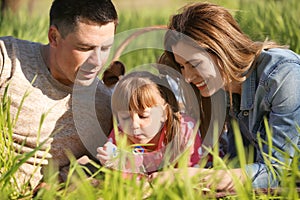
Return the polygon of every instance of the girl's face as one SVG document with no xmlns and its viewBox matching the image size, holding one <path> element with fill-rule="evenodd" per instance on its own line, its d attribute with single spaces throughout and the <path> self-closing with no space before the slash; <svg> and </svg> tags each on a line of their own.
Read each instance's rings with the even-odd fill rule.
<svg viewBox="0 0 300 200">
<path fill-rule="evenodd" d="M 150 142 L 155 143 L 157 141 L 153 141 L 156 135 L 160 132 L 163 127 L 164 123 L 166 119 L 165 105 L 156 105 L 158 106 L 148 107 L 137 112 L 129 111 L 119 111 L 117 116 L 118 118 L 119 124 L 122 129 L 124 133 L 126 133 L 130 141 L 135 144 L 146 144 Z"/>
<path fill-rule="evenodd" d="M 209 54 L 196 48 L 189 44 L 179 41 L 176 45 L 172 46 L 172 50 L 174 54 L 176 62 L 181 65 L 181 71 L 187 82 L 192 83 L 198 88 L 202 96 L 207 97 L 212 95 L 224 86 L 224 82 L 218 68 L 215 63 L 209 55 Z"/>
</svg>

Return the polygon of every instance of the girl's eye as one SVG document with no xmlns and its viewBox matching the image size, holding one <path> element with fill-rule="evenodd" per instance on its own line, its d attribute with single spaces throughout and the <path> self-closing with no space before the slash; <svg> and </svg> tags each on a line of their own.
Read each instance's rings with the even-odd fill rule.
<svg viewBox="0 0 300 200">
<path fill-rule="evenodd" d="M 121 117 L 122 120 L 125 121 L 130 119 L 130 116 L 126 117 Z"/>
<path fill-rule="evenodd" d="M 131 117 L 129 113 L 125 112 L 122 112 L 118 114 L 118 118 L 121 120 L 126 121 L 124 120 L 129 120 Z"/>
<path fill-rule="evenodd" d="M 144 119 L 150 118 L 149 117 L 149 115 L 139 115 L 139 118 Z"/>
<path fill-rule="evenodd" d="M 138 114 L 138 115 L 140 119 L 145 119 L 150 117 L 150 113 L 147 111 L 145 111 Z"/>
</svg>

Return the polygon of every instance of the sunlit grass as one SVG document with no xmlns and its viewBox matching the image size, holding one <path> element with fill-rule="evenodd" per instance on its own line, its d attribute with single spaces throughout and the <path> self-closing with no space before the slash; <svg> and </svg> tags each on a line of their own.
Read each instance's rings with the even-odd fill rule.
<svg viewBox="0 0 300 200">
<path fill-rule="evenodd" d="M 71 162 L 68 177 L 66 183 L 58 183 L 58 173 L 56 168 L 50 168 L 44 180 L 48 185 L 40 189 L 37 196 L 33 197 L 33 190 L 29 187 L 28 183 L 20 187 L 14 182 L 14 176 L 19 166 L 23 163 L 40 148 L 20 156 L 15 154 L 15 150 L 12 146 L 13 121 L 9 113 L 10 100 L 5 91 L 0 107 L 0 126 L 2 135 L 1 140 L 1 154 L 0 158 L 1 174 L 0 178 L 1 196 L 10 199 L 80 199 L 84 198 L 91 199 L 130 199 L 134 197 L 136 199 L 166 199 L 214 199 L 220 196 L 219 192 L 215 190 L 215 184 L 212 184 L 210 188 L 206 188 L 205 183 L 199 184 L 199 181 L 205 177 L 206 173 L 200 173 L 193 178 L 187 178 L 188 170 L 187 165 L 189 154 L 185 152 L 178 162 L 178 167 L 183 169 L 183 173 L 174 173 L 164 182 L 160 182 L 159 178 L 150 184 L 146 177 L 137 182 L 138 173 L 129 178 L 124 178 L 121 171 L 107 169 L 92 161 L 91 164 L 98 170 L 93 173 L 87 168 L 78 164 L 73 156 L 70 153 L 69 158 Z M 279 198 L 297 199 L 299 196 L 296 186 L 296 180 L 299 180 L 300 175 L 298 170 L 299 162 L 299 149 L 295 146 L 296 155 L 293 159 L 292 166 L 282 163 L 282 187 L 264 191 L 253 190 L 251 186 L 251 180 L 247 179 L 245 183 L 241 183 L 239 179 L 232 174 L 235 183 L 236 193 L 230 193 L 221 195 L 222 199 L 251 199 L 258 198 L 262 199 Z M 248 159 L 249 151 L 246 151 L 240 142 L 236 142 L 238 152 L 238 156 L 236 160 L 230 161 L 226 159 L 221 159 L 218 154 L 218 147 L 216 146 L 212 149 L 206 149 L 211 153 L 216 164 L 213 169 L 227 171 L 235 167 L 239 167 L 244 168 L 246 164 L 251 163 Z M 237 124 L 233 121 L 233 127 L 235 132 L 236 140 L 241 142 L 241 133 L 239 132 Z M 267 153 L 264 158 L 267 165 L 272 170 L 274 166 L 269 162 L 274 159 L 271 155 Z M 264 143 L 273 148 L 272 142 L 268 139 L 265 141 L 259 138 L 259 145 Z M 223 177 L 211 175 L 210 182 L 216 183 Z M 272 137 L 272 132 L 266 123 L 268 137 Z M 168 166 L 163 170 L 173 170 L 175 166 Z M 288 152 L 283 152 L 286 156 L 288 159 Z M 201 165 L 204 166 L 205 162 L 202 161 Z M 8 152 L 7 148 L 11 149 Z"/>
<path fill-rule="evenodd" d="M 4 197 L 8 197 L 12 199 L 17 198 L 21 198 L 30 197 L 32 194 L 32 188 L 30 186 L 29 180 L 24 183 L 18 183 L 18 170 L 30 157 L 34 157 L 36 152 L 48 141 L 46 140 L 40 143 L 37 143 L 37 147 L 33 151 L 26 153 L 21 153 L 20 149 L 16 149 L 13 145 L 13 139 L 12 134 L 19 114 L 22 108 L 22 105 L 29 93 L 26 90 L 21 101 L 20 106 L 17 111 L 16 116 L 12 117 L 10 111 L 11 100 L 8 95 L 8 91 L 9 85 L 5 88 L 0 104 L 0 132 L 1 130 L 0 147 L 1 145 L 0 152 L 1 156 L 0 157 L 0 187 L 1 189 L 0 194 Z M 41 122 L 45 119 L 45 115 L 41 115 Z M 37 163 L 36 168 L 41 167 Z M 46 153 L 50 150 L 49 149 L 44 152 Z M 40 133 L 38 131 L 38 139 Z M 40 122 L 40 126 L 43 124 Z"/>
</svg>

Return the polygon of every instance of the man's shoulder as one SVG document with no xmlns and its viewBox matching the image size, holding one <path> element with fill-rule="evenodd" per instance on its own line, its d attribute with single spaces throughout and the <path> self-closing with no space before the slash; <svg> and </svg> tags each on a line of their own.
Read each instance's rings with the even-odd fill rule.
<svg viewBox="0 0 300 200">
<path fill-rule="evenodd" d="M 13 46 L 18 43 L 18 39 L 15 38 L 11 36 L 2 36 L 4 37 L 0 37 L 0 48 L 1 54 L 4 58 L 5 56 L 6 55 L 10 55 L 13 49 Z"/>
<path fill-rule="evenodd" d="M 6 45 L 19 44 L 23 44 L 21 43 L 26 44 L 24 43 L 33 44 L 37 44 L 37 43 L 32 41 L 21 39 L 11 36 L 1 36 L 0 39 L 1 43 L 4 43 Z"/>
<path fill-rule="evenodd" d="M 1 42 L 7 43 L 11 43 L 17 41 L 15 40 L 19 40 L 18 39 L 12 36 L 1 36 L 0 39 Z"/>
<path fill-rule="evenodd" d="M 0 51 L 2 52 L 1 54 L 5 56 L 6 55 L 9 57 L 15 57 L 20 54 L 36 53 L 37 52 L 32 52 L 33 49 L 38 49 L 35 47 L 39 47 L 41 44 L 37 42 L 30 41 L 16 38 L 12 36 L 2 36 L 4 37 L 0 37 Z"/>
<path fill-rule="evenodd" d="M 110 88 L 107 87 L 103 82 L 99 80 L 97 83 L 96 96 L 97 97 L 104 98 L 102 97 L 110 98 L 112 93 L 111 92 Z"/>
</svg>

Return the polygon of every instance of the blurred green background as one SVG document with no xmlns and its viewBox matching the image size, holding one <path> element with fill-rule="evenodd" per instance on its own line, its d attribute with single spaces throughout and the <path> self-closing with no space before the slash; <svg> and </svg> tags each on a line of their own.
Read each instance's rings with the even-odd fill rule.
<svg viewBox="0 0 300 200">
<path fill-rule="evenodd" d="M 281 44 L 289 45 L 292 50 L 300 54 L 300 22 L 299 20 L 300 14 L 298 10 L 299 6 L 298 0 L 211 0 L 210 2 L 216 3 L 228 8 L 238 21 L 243 31 L 247 34 L 254 40 L 264 40 L 267 38 L 275 41 Z M 170 15 L 174 14 L 184 5 L 193 1 L 181 0 L 113 0 L 119 15 L 119 25 L 117 29 L 116 41 L 111 53 L 111 59 L 114 54 L 116 49 L 125 38 L 135 31 L 134 29 L 157 25 L 167 25 Z M 47 44 L 48 14 L 52 0 L 20 0 L 19 10 L 16 12 L 9 12 L 1 19 L 0 30 L 0 36 L 7 35 L 12 35 L 19 38 L 35 41 Z M 119 60 L 124 62 L 128 69 L 147 63 L 154 63 L 162 52 L 163 32 L 140 36 L 131 42 L 132 44 L 128 45 Z"/>
</svg>

